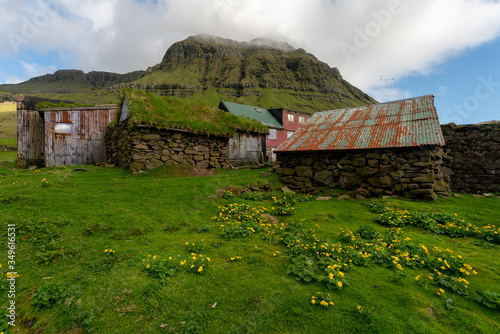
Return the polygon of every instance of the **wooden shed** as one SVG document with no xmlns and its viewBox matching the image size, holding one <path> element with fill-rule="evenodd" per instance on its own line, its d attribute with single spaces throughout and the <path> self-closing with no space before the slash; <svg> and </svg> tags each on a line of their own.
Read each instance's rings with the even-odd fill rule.
<svg viewBox="0 0 500 334">
<path fill-rule="evenodd" d="M 17 163 L 18 167 L 26 167 L 30 165 L 47 166 L 45 167 L 64 165 L 92 164 L 106 161 L 104 140 L 107 127 L 116 118 L 117 110 L 117 105 L 102 105 L 77 107 L 71 106 L 65 107 L 49 108 L 38 110 L 35 103 L 25 100 L 25 96 L 20 96 L 17 107 L 18 125 L 18 146 Z"/>
</svg>

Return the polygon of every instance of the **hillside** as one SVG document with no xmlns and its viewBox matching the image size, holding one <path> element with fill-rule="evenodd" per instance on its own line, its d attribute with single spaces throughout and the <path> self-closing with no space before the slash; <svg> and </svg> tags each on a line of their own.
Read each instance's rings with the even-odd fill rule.
<svg viewBox="0 0 500 334">
<path fill-rule="evenodd" d="M 131 82 L 141 77 L 146 71 L 136 71 L 124 74 L 119 74 L 110 72 L 94 71 L 86 73 L 80 70 L 59 70 L 52 74 L 48 74 L 41 76 L 32 78 L 27 81 L 17 84 L 12 84 L 0 85 L 1 90 L 13 93 L 46 94 L 58 94 L 79 93 L 109 87 L 116 84 Z"/>
<path fill-rule="evenodd" d="M 169 47 L 160 63 L 143 71 L 138 71 L 122 74 L 103 72 L 93 72 L 85 73 L 79 70 L 61 70 L 54 73 L 34 78 L 16 85 L 0 85 L 0 90 L 16 93 L 37 94 L 47 97 L 95 103 L 118 101 L 121 89 L 126 87 L 139 88 L 153 91 L 159 95 L 173 96 L 217 106 L 220 100 L 225 100 L 268 108 L 283 108 L 311 113 L 318 111 L 375 103 L 372 98 L 343 79 L 337 68 L 333 68 L 302 49 L 297 49 L 286 43 L 262 39 L 257 39 L 250 42 L 239 42 L 223 38 L 204 35 L 197 35 L 176 43 Z"/>
<path fill-rule="evenodd" d="M 16 138 L 17 134 L 17 124 L 16 103 L 14 102 L 0 102 L 0 138 Z"/>
</svg>

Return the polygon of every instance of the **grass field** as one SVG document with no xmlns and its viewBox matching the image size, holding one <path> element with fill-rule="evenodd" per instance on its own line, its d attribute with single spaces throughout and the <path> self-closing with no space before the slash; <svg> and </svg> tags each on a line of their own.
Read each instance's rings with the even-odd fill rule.
<svg viewBox="0 0 500 334">
<path fill-rule="evenodd" d="M 17 134 L 17 125 L 16 106 L 16 102 L 6 103 L 0 103 L 0 138 L 16 138 Z"/>
<path fill-rule="evenodd" d="M 357 201 L 340 202 L 336 200 L 300 202 L 298 197 L 286 198 L 278 191 L 262 200 L 245 199 L 226 193 L 223 198 L 215 197 L 217 189 L 269 181 L 275 187 L 281 186 L 270 169 L 249 169 L 219 172 L 213 176 L 195 177 L 189 168 L 182 166 L 161 167 L 151 172 L 134 176 L 119 168 L 84 166 L 86 170 L 62 167 L 30 171 L 13 169 L 13 163 L 0 164 L 0 214 L 2 246 L 8 243 L 8 226 L 15 225 L 16 249 L 9 260 L 6 246 L 0 252 L 1 275 L 16 271 L 15 298 L 8 297 L 7 281 L 0 282 L 0 305 L 4 310 L 14 299 L 17 314 L 16 327 L 20 333 L 437 333 L 498 333 L 500 329 L 499 294 L 500 271 L 499 244 L 480 237 L 452 237 L 415 226 L 393 229 L 387 238 L 387 227 L 373 221 L 379 215 Z M 468 222 L 471 229 L 491 224 L 499 225 L 500 198 L 478 198 L 465 194 L 463 198 L 439 198 L 437 202 L 423 202 L 392 198 L 376 201 L 382 205 L 405 209 L 399 215 L 427 212 L 454 214 Z M 475 298 L 477 290 L 491 292 L 489 307 Z M 275 225 L 262 220 L 262 209 L 279 219 Z M 18 333 L 7 326 L 9 318 L 1 317 L 0 331 Z M 381 233 L 374 239 L 364 239 L 348 232 L 363 231 L 359 234 Z M 15 270 L 8 269 L 8 261 L 15 261 Z M 448 274 L 447 278 L 437 274 L 436 269 Z"/>
</svg>

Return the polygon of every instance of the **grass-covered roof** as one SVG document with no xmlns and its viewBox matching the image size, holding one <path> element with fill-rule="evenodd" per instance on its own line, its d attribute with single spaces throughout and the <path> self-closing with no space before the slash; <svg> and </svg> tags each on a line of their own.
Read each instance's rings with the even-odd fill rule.
<svg viewBox="0 0 500 334">
<path fill-rule="evenodd" d="M 215 107 L 203 104 L 188 102 L 175 97 L 163 96 L 159 96 L 142 90 L 134 89 L 123 89 L 124 96 L 127 101 L 130 120 L 137 124 L 154 127 L 161 129 L 172 129 L 187 130 L 196 133 L 229 137 L 233 136 L 237 131 L 250 132 L 268 133 L 268 128 L 257 121 L 244 117 L 225 112 Z"/>
</svg>

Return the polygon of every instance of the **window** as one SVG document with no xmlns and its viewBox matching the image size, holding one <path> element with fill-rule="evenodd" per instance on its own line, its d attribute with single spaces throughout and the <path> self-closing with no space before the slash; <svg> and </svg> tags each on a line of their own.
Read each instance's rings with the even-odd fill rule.
<svg viewBox="0 0 500 334">
<path fill-rule="evenodd" d="M 291 137 L 294 133 L 293 131 L 287 131 L 287 139 Z"/>
<path fill-rule="evenodd" d="M 72 132 L 72 124 L 70 123 L 55 123 L 55 125 L 54 132 L 57 133 L 71 134 Z"/>
<path fill-rule="evenodd" d="M 287 114 L 287 118 L 288 122 L 294 122 L 294 114 L 289 114 L 291 113 Z"/>
<path fill-rule="evenodd" d="M 277 133 L 276 129 L 269 129 L 270 132 L 268 136 L 268 139 L 275 140 L 277 139 Z"/>
<path fill-rule="evenodd" d="M 298 116 L 298 123 L 300 124 L 304 124 L 305 122 L 305 117 L 303 116 Z"/>
</svg>

